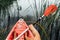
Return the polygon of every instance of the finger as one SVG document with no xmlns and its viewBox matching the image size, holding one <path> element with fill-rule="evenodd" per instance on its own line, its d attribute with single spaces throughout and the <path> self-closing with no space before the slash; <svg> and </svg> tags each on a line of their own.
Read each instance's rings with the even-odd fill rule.
<svg viewBox="0 0 60 40">
<path fill-rule="evenodd" d="M 28 38 L 30 37 L 25 36 L 25 39 L 28 40 L 35 40 L 32 38 Z"/>
<path fill-rule="evenodd" d="M 25 40 L 33 40 L 33 39 L 26 36 L 25 35 Z"/>
<path fill-rule="evenodd" d="M 25 40 L 33 40 L 33 39 L 28 37 L 27 32 L 25 34 Z"/>
<path fill-rule="evenodd" d="M 27 32 L 26 31 L 25 36 L 27 36 Z"/>
<path fill-rule="evenodd" d="M 27 31 L 25 34 L 25 40 L 29 40 L 27 38 Z"/>
<path fill-rule="evenodd" d="M 26 35 L 25 38 L 26 40 L 30 40 L 29 39 Z"/>
<path fill-rule="evenodd" d="M 32 24 L 30 25 L 29 26 L 30 30 L 31 30 L 34 36 L 39 35 L 38 31 L 36 30 Z"/>
<path fill-rule="evenodd" d="M 27 31 L 25 34 L 25 40 L 29 40 L 29 38 L 27 36 Z"/>
</svg>

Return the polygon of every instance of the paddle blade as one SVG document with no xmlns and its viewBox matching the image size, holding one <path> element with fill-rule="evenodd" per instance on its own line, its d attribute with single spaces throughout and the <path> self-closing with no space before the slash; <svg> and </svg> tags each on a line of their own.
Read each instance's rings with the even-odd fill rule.
<svg viewBox="0 0 60 40">
<path fill-rule="evenodd" d="M 46 9 L 44 13 L 44 16 L 48 16 L 54 12 L 58 9 L 56 5 L 53 4 L 51 5 L 47 8 Z"/>
</svg>

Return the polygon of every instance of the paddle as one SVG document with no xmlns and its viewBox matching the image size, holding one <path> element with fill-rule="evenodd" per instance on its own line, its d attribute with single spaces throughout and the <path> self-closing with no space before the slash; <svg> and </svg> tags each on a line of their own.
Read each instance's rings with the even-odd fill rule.
<svg viewBox="0 0 60 40">
<path fill-rule="evenodd" d="M 43 16 L 42 14 L 42 18 L 41 16 L 35 23 L 32 24 L 34 25 L 39 21 L 45 16 L 48 16 L 54 12 L 58 9 L 56 5 L 53 4 L 49 6 L 45 9 Z"/>
</svg>

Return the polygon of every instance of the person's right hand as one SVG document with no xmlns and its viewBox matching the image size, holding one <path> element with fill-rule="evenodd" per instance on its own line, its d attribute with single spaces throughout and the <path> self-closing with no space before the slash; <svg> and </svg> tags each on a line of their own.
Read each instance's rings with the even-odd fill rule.
<svg viewBox="0 0 60 40">
<path fill-rule="evenodd" d="M 26 35 L 26 38 L 25 36 L 26 40 L 41 40 L 40 36 L 38 32 L 34 27 L 32 24 L 30 26 L 29 24 L 29 29 L 30 29 L 34 36 L 34 38 L 28 38 Z"/>
</svg>

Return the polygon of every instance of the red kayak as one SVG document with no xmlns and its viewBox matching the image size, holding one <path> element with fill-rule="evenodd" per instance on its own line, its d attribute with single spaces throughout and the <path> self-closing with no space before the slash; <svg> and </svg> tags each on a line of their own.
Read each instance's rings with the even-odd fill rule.
<svg viewBox="0 0 60 40">
<path fill-rule="evenodd" d="M 14 40 L 14 38 L 18 37 L 22 32 L 23 34 L 23 30 L 24 32 L 28 27 L 25 21 L 23 19 L 21 20 L 17 20 L 19 21 L 15 24 L 10 32 L 7 37 L 6 40 Z M 27 31 L 27 32 L 22 35 L 19 39 L 20 40 L 24 40 L 25 36 L 28 36 L 30 38 L 34 38 L 34 37 L 30 30 Z M 29 35 L 26 35 L 27 34 Z"/>
</svg>

